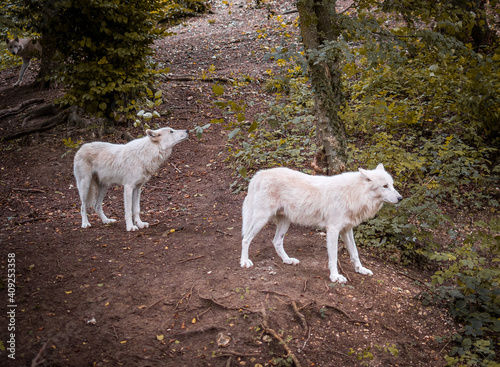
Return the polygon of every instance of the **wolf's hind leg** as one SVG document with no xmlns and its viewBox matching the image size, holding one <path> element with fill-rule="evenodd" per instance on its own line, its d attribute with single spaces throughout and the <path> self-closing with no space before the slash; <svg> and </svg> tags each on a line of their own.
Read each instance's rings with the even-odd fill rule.
<svg viewBox="0 0 500 367">
<path fill-rule="evenodd" d="M 114 219 L 107 218 L 103 211 L 102 207 L 102 203 L 106 194 L 108 187 L 107 185 L 102 184 L 98 184 L 98 191 L 96 199 L 95 208 L 96 213 L 98 214 L 104 224 L 107 224 L 116 222 L 116 220 Z"/>
</svg>

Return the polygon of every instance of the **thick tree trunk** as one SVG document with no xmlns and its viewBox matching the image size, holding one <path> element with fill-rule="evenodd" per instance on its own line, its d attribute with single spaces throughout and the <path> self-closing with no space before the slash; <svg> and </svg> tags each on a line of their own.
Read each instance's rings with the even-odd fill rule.
<svg viewBox="0 0 500 367">
<path fill-rule="evenodd" d="M 339 113 L 343 100 L 341 84 L 339 58 L 335 56 L 326 58 L 327 61 L 319 61 L 307 52 L 313 50 L 318 50 L 326 41 L 335 42 L 340 33 L 335 6 L 336 0 L 299 0 L 297 4 L 300 18 L 300 25 L 303 43 L 306 51 L 310 69 L 310 73 L 315 99 L 315 112 L 318 135 L 326 161 L 328 174 L 337 174 L 345 170 L 347 155 L 347 142 L 344 124 L 339 117 Z"/>
</svg>

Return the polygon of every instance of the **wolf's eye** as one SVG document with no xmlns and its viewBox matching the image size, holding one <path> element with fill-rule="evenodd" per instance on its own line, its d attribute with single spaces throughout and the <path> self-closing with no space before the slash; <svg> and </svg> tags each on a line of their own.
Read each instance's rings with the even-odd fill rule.
<svg viewBox="0 0 500 367">
<path fill-rule="evenodd" d="M 386 189 L 390 187 L 386 184 L 386 185 L 383 186 L 383 188 L 387 188 Z"/>
<path fill-rule="evenodd" d="M 170 133 L 173 134 L 175 132 L 172 130 L 170 130 Z"/>
</svg>

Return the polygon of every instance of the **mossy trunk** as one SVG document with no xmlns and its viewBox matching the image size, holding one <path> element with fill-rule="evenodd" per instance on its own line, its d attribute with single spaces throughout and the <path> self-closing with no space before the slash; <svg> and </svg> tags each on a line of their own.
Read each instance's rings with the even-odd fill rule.
<svg viewBox="0 0 500 367">
<path fill-rule="evenodd" d="M 315 112 L 319 143 L 322 148 L 326 162 L 327 174 L 334 174 L 340 173 L 345 170 L 347 155 L 347 142 L 344 124 L 339 117 L 339 113 L 343 100 L 343 96 L 341 84 L 339 58 L 335 56 L 327 58 L 327 61 L 319 61 L 312 57 L 307 51 L 318 50 L 325 41 L 336 41 L 340 33 L 340 29 L 335 8 L 335 0 L 299 0 L 297 4 L 300 18 L 300 26 L 302 38 L 310 69 L 311 82 L 314 90 L 315 106 Z"/>
</svg>

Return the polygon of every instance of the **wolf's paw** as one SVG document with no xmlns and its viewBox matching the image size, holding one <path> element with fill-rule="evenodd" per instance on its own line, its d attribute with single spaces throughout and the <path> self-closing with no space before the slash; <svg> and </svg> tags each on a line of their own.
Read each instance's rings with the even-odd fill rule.
<svg viewBox="0 0 500 367">
<path fill-rule="evenodd" d="M 240 263 L 241 267 L 245 268 L 249 268 L 253 266 L 253 262 L 249 259 L 241 259 Z"/>
<path fill-rule="evenodd" d="M 140 221 L 137 221 L 136 224 L 140 229 L 147 228 L 149 227 L 149 223 Z"/>
<path fill-rule="evenodd" d="M 293 265 L 297 265 L 301 262 L 298 259 L 294 258 L 289 258 L 282 261 L 286 264 Z"/>
<path fill-rule="evenodd" d="M 347 282 L 347 279 L 343 276 L 339 274 L 334 275 L 333 273 L 331 276 L 330 274 L 330 280 L 335 283 L 336 282 L 342 284 Z"/>
<path fill-rule="evenodd" d="M 127 226 L 127 231 L 136 231 L 140 229 L 136 226 L 134 225 L 133 225 L 131 226 Z"/>
<path fill-rule="evenodd" d="M 83 222 L 81 227 L 83 228 L 87 228 L 91 227 L 91 224 L 88 222 L 84 223 Z"/>
<path fill-rule="evenodd" d="M 105 218 L 107 219 L 103 220 L 104 225 L 105 224 L 109 224 L 117 222 L 116 221 L 116 219 Z"/>
<path fill-rule="evenodd" d="M 361 266 L 357 268 L 356 267 L 356 272 L 361 273 L 359 274 L 371 276 L 373 275 L 373 272 L 370 270 Z"/>
</svg>

